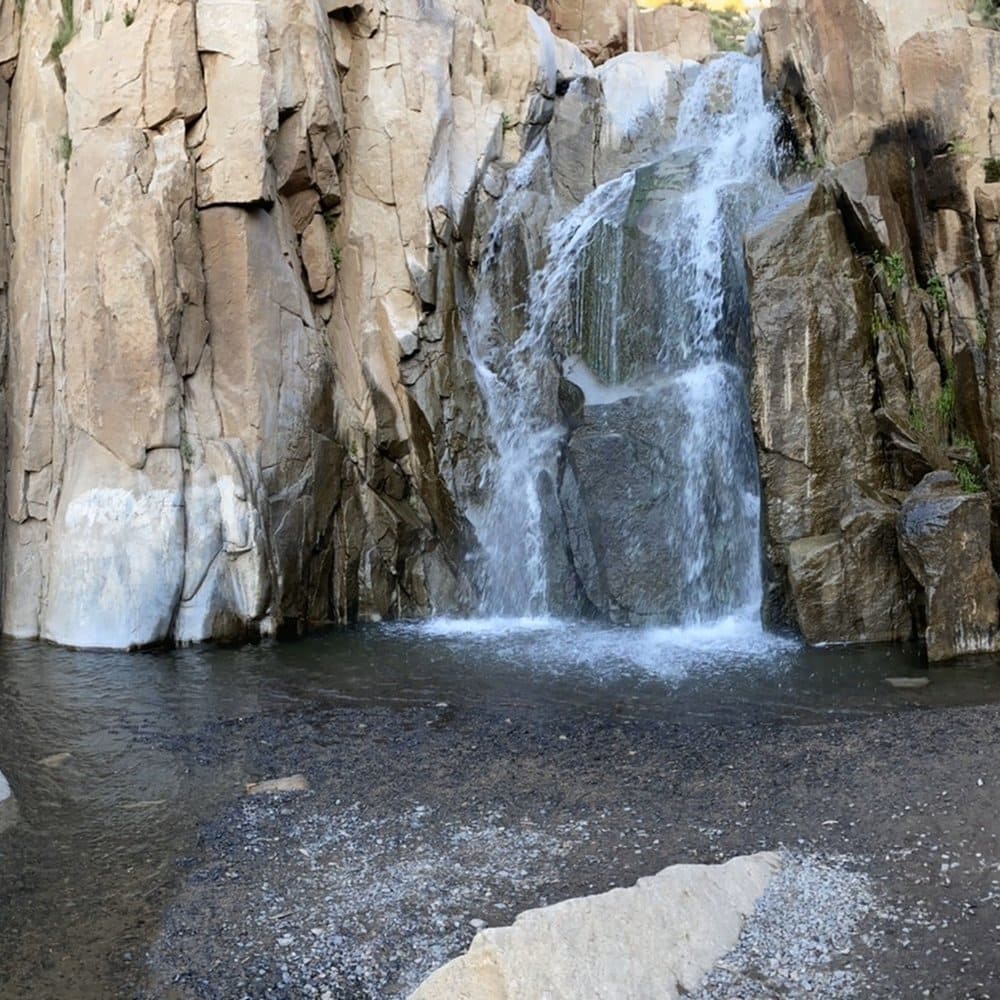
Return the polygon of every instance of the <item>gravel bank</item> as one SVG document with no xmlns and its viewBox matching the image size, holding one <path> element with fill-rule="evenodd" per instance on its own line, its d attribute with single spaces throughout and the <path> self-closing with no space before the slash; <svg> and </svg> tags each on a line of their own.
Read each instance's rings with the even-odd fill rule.
<svg viewBox="0 0 1000 1000">
<path fill-rule="evenodd" d="M 1000 967 L 996 947 L 1000 909 L 994 776 L 1000 772 L 1000 717 L 994 708 L 939 709 L 809 725 L 677 726 L 586 710 L 569 717 L 527 707 L 518 719 L 440 705 L 401 709 L 342 707 L 241 721 L 240 744 L 253 778 L 305 771 L 314 789 L 310 793 L 235 801 L 202 832 L 197 852 L 181 862 L 180 885 L 149 955 L 140 997 L 387 999 L 405 995 L 433 968 L 466 948 L 479 925 L 507 923 L 522 909 L 613 887 L 685 860 L 713 862 L 762 849 L 784 847 L 790 860 L 740 941 L 700 997 L 986 997 L 1000 994 Z M 194 751 L 232 752 L 221 731 L 202 733 Z"/>
</svg>

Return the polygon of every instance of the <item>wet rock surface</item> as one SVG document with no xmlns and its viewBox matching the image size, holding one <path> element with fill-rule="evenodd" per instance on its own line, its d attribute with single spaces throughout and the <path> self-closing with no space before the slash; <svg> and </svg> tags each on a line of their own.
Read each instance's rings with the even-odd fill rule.
<svg viewBox="0 0 1000 1000">
<path fill-rule="evenodd" d="M 89 955 L 89 978 L 75 975 L 75 996 L 156 998 L 327 997 L 349 1000 L 404 996 L 432 969 L 465 950 L 479 926 L 508 924 L 520 910 L 625 884 L 677 862 L 712 862 L 783 845 L 801 860 L 798 881 L 769 907 L 730 963 L 749 963 L 764 990 L 747 996 L 830 997 L 991 996 L 1000 988 L 994 933 L 1000 904 L 995 799 L 1000 713 L 994 707 L 902 711 L 875 718 L 795 723 L 673 724 L 584 703 L 563 712 L 529 704 L 499 713 L 472 706 L 428 704 L 394 709 L 330 703 L 308 710 L 225 718 L 182 737 L 150 725 L 144 737 L 188 761 L 191 769 L 259 774 L 303 772 L 313 791 L 248 800 L 239 785 L 174 866 L 170 892 L 145 900 L 149 953 L 130 941 L 128 952 Z M 0 997 L 64 997 L 46 958 L 22 935 L 5 935 L 0 945 Z M 837 946 L 781 948 L 797 935 L 804 907 L 832 916 L 850 902 L 850 934 L 836 921 L 817 929 Z M 733 997 L 721 985 L 712 997 Z"/>
<path fill-rule="evenodd" d="M 926 637 L 928 656 L 931 660 L 945 660 L 961 654 L 994 651 L 1000 643 L 1000 584 L 990 558 L 990 502 L 985 492 L 964 493 L 951 473 L 937 472 L 927 475 L 909 495 L 900 510 L 898 528 L 901 553 L 926 594 Z"/>
</svg>

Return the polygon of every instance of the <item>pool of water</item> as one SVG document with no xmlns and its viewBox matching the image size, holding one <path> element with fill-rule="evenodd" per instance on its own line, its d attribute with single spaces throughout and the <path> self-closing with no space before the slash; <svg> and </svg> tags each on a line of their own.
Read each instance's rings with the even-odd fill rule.
<svg viewBox="0 0 1000 1000">
<path fill-rule="evenodd" d="M 18 821 L 0 835 L 0 997 L 108 997 L 132 980 L 201 828 L 253 778 L 240 754 L 240 718 L 265 716 L 280 731 L 282 716 L 297 709 L 434 704 L 498 709 L 545 705 L 555 712 L 612 712 L 672 722 L 783 722 L 804 724 L 909 707 L 991 703 L 1000 700 L 1000 659 L 981 658 L 929 670 L 915 648 L 874 646 L 809 649 L 736 620 L 697 630 L 633 630 L 534 619 L 383 624 L 328 632 L 295 642 L 123 654 L 72 651 L 36 643 L 0 642 L 0 763 L 17 800 Z M 899 692 L 886 684 L 887 676 L 929 676 L 929 687 Z M 222 721 L 226 753 L 197 735 Z"/>
</svg>

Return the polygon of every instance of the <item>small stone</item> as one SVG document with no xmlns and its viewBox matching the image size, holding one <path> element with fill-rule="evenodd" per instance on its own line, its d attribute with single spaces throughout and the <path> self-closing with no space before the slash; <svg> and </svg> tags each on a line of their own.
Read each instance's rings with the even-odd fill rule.
<svg viewBox="0 0 1000 1000">
<path fill-rule="evenodd" d="M 898 689 L 916 689 L 926 687 L 931 683 L 929 677 L 890 677 L 885 680 L 891 686 Z"/>
<path fill-rule="evenodd" d="M 480 918 L 474 918 L 469 921 L 470 926 L 471 926 L 477 930 L 483 929 L 487 926 L 487 922 Z"/>
<path fill-rule="evenodd" d="M 248 794 L 275 794 L 279 793 L 308 791 L 310 787 L 308 782 L 304 775 L 297 774 L 286 777 L 247 783 L 245 787 Z"/>
<path fill-rule="evenodd" d="M 48 768 L 56 768 L 60 766 L 71 758 L 72 754 L 68 752 L 57 752 L 42 758 L 36 763 Z"/>
</svg>

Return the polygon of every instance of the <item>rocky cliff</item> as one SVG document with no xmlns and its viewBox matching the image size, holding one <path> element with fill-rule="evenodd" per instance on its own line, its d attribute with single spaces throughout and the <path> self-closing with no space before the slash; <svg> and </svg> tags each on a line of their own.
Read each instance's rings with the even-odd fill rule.
<svg viewBox="0 0 1000 1000">
<path fill-rule="evenodd" d="M 670 7 L 634 17 L 625 2 L 476 0 L 1 0 L 0 5 L 0 324 L 5 452 L 2 631 L 73 645 L 121 647 L 303 629 L 313 624 L 473 609 L 486 588 L 477 535 L 498 447 L 483 379 L 492 376 L 483 352 L 520 343 L 532 281 L 552 250 L 542 235 L 606 181 L 662 155 L 698 68 L 721 38 L 706 15 Z M 752 361 L 735 333 L 731 360 L 750 366 L 767 558 L 766 620 L 820 642 L 926 637 L 934 658 L 998 647 L 996 419 L 1000 419 L 1000 162 L 993 157 L 1000 35 L 958 0 L 913 5 L 887 0 L 778 0 L 761 18 L 766 85 L 782 110 L 795 168 L 784 200 L 747 235 Z M 608 506 L 622 491 L 653 509 L 669 498 L 642 469 L 682 461 L 659 453 L 622 475 L 601 465 L 622 439 L 643 448 L 649 419 L 628 399 L 594 407 L 566 374 L 574 350 L 600 369 L 601 357 L 580 325 L 560 334 L 534 367 L 561 440 L 559 466 L 542 490 L 553 609 L 630 621 L 655 620 L 666 599 L 646 578 L 676 557 L 645 520 L 639 533 Z M 655 235 L 642 206 L 669 203 L 691 166 L 678 157 L 641 177 L 624 232 L 633 256 Z M 476 334 L 476 310 L 499 281 L 494 328 Z M 723 308 L 748 314 L 738 295 Z"/>
<path fill-rule="evenodd" d="M 6 633 L 81 646 L 123 647 L 299 629 L 318 623 L 468 609 L 476 603 L 475 537 L 461 510 L 475 503 L 489 444 L 465 332 L 479 253 L 507 169 L 538 139 L 572 80 L 595 72 L 583 54 L 529 7 L 506 1 L 347 3 L 336 0 L 5 0 L 0 6 L 2 246 L 5 460 L 2 628 Z M 592 132 L 600 127 L 601 83 L 577 111 Z M 594 176 L 593 152 L 566 176 Z M 708 47 L 702 25 L 691 44 Z M 664 44 L 680 45 L 667 24 Z"/>
<path fill-rule="evenodd" d="M 471 587 L 461 568 L 472 539 L 441 474 L 459 475 L 476 438 L 478 405 L 456 318 L 457 280 L 467 270 L 476 194 L 491 163 L 515 154 L 524 133 L 549 113 L 562 49 L 534 12 L 510 3 L 362 3 L 310 0 L 5 1 L 0 8 L 3 248 L 2 332 L 5 346 L 6 509 L 3 569 L 3 630 L 74 645 L 128 647 L 169 639 L 185 641 L 364 617 L 421 613 L 469 603 Z"/>
<path fill-rule="evenodd" d="M 770 578 L 766 609 L 770 622 L 795 626 L 812 642 L 906 639 L 925 635 L 931 659 L 998 648 L 997 550 L 998 333 L 997 224 L 1000 195 L 995 116 L 1000 96 L 1000 35 L 956 0 L 910 5 L 883 0 L 787 0 L 764 12 L 761 28 L 767 81 L 786 114 L 802 184 L 770 218 L 762 220 L 746 241 L 754 329 L 753 406 L 762 475 Z"/>
</svg>

